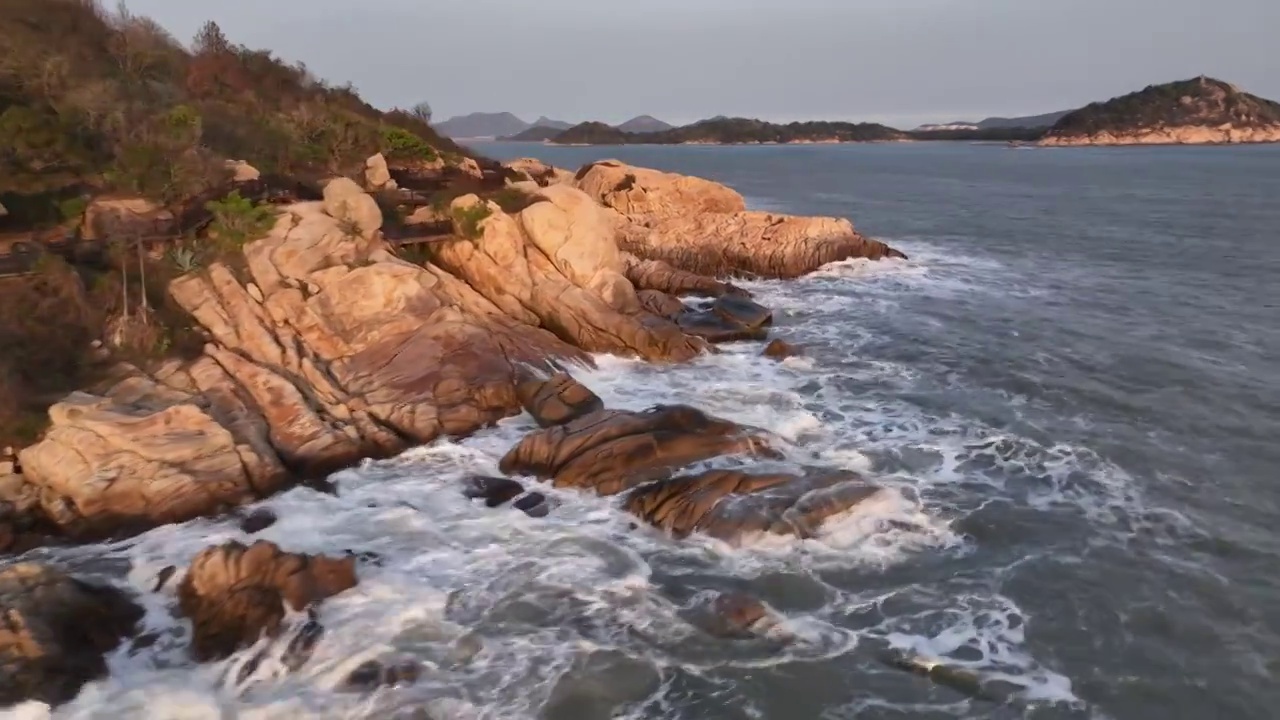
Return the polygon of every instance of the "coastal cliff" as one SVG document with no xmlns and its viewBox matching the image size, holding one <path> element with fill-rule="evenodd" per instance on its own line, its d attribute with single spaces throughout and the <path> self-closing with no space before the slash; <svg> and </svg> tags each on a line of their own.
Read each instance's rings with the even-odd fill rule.
<svg viewBox="0 0 1280 720">
<path fill-rule="evenodd" d="M 1094 103 L 1066 115 L 1058 121 L 1040 141 L 1043 146 L 1185 144 L 1223 144 L 1280 142 L 1280 104 L 1245 92 L 1225 82 L 1201 76 L 1190 80 L 1150 86 L 1140 91 L 1099 103 Z"/>
</svg>

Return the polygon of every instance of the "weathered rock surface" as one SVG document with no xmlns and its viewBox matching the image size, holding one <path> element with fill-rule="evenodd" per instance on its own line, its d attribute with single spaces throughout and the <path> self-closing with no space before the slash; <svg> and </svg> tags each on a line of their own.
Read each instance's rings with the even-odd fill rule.
<svg viewBox="0 0 1280 720">
<path fill-rule="evenodd" d="M 54 705 L 71 700 L 85 683 L 107 674 L 104 656 L 135 631 L 144 611 L 122 591 L 77 580 L 51 568 L 25 562 L 0 570 L 0 708 L 32 699 Z"/>
<path fill-rule="evenodd" d="M 519 383 L 516 388 L 517 395 L 522 405 L 541 427 L 561 425 L 604 408 L 603 401 L 587 388 L 566 373 L 558 373 L 547 379 L 530 378 Z"/>
<path fill-rule="evenodd" d="M 180 521 L 250 502 L 279 490 L 288 479 L 276 456 L 243 428 L 216 420 L 218 412 L 207 399 L 159 385 L 138 373 L 125 378 L 99 395 L 77 392 L 50 408 L 52 424 L 43 441 L 20 452 L 24 481 L 38 490 L 41 512 L 68 535 L 92 537 L 127 529 Z"/>
<path fill-rule="evenodd" d="M 194 559 L 178 589 L 181 613 L 192 621 L 193 631 L 191 653 L 197 661 L 206 661 L 225 657 L 239 649 L 252 645 L 263 635 L 274 636 L 280 632 L 285 616 L 285 605 L 295 611 L 301 611 L 357 585 L 354 557 L 336 558 L 287 553 L 273 543 L 260 541 L 248 547 L 234 541 L 204 550 Z"/>
<path fill-rule="evenodd" d="M 695 296 L 718 297 L 729 295 L 750 296 L 746 291 L 731 284 L 676 268 L 660 260 L 643 260 L 624 252 L 625 274 L 637 289 L 657 291 L 676 297 Z"/>
<path fill-rule="evenodd" d="M 644 259 L 659 260 L 693 273 L 717 277 L 752 276 L 775 278 L 793 278 L 812 272 L 829 263 L 852 258 L 884 259 L 907 257 L 900 252 L 879 241 L 868 238 L 856 232 L 847 219 L 786 216 L 773 213 L 748 211 L 733 213 L 706 213 L 682 215 L 645 223 L 635 222 L 623 226 L 618 244 L 625 251 Z"/>
<path fill-rule="evenodd" d="M 385 158 L 380 152 L 366 159 L 364 176 L 366 187 L 371 190 L 394 190 L 397 186 L 391 175 Z"/>
<path fill-rule="evenodd" d="M 766 533 L 811 537 L 825 519 L 852 508 L 881 491 L 851 471 L 813 470 L 802 476 L 783 474 L 754 474 L 729 470 L 715 470 L 658 481 L 636 488 L 625 500 L 626 509 L 659 528 L 680 538 L 698 532 L 732 543 L 753 534 Z"/>
<path fill-rule="evenodd" d="M 464 196 L 454 201 L 455 215 L 482 216 L 471 233 L 460 224 L 452 238 L 431 245 L 434 263 L 461 278 L 510 317 L 526 324 L 548 328 L 564 341 L 588 351 L 635 355 L 652 360 L 687 361 L 706 347 L 700 341 L 684 334 L 674 323 L 645 311 L 625 275 L 621 254 L 608 238 L 612 237 L 612 223 L 582 192 L 563 185 L 541 189 L 538 201 L 511 217 L 490 202 L 481 210 L 477 196 Z"/>
<path fill-rule="evenodd" d="M 762 356 L 777 360 L 782 360 L 791 357 L 799 356 L 804 354 L 803 348 L 792 344 L 780 339 L 774 339 L 769 342 L 762 352 Z"/>
<path fill-rule="evenodd" d="M 226 160 L 225 166 L 232 176 L 232 182 L 237 183 L 248 183 L 261 179 L 261 172 L 248 163 L 240 160 Z"/>
<path fill-rule="evenodd" d="M 745 201 L 739 193 L 723 185 L 697 177 L 680 175 L 631 166 L 615 160 L 604 160 L 585 166 L 577 173 L 576 184 L 594 200 L 634 220 L 659 220 L 693 214 L 719 214 L 739 212 L 746 209 Z"/>
<path fill-rule="evenodd" d="M 544 187 L 561 184 L 572 184 L 575 180 L 573 172 L 552 166 L 534 158 L 521 158 L 504 163 L 504 167 L 512 171 L 523 180 L 535 182 L 538 186 Z"/>
<path fill-rule="evenodd" d="M 688 406 L 656 406 L 643 412 L 601 410 L 566 424 L 530 433 L 501 459 L 500 468 L 504 473 L 528 475 L 551 480 L 554 485 L 591 489 L 602 495 L 611 495 L 665 475 L 671 470 L 696 462 L 734 453 L 772 454 L 766 433 L 713 417 Z"/>
<path fill-rule="evenodd" d="M 711 277 L 746 276 L 789 278 L 807 274 L 828 263 L 857 257 L 875 259 L 906 256 L 881 242 L 861 236 L 846 219 L 789 216 L 747 211 L 741 195 L 724 186 L 707 180 L 629 166 L 613 160 L 586 165 L 577 175 L 577 186 L 600 203 L 621 215 L 619 244 L 623 250 L 645 260 L 660 260 L 683 271 Z M 674 294 L 671 290 L 654 284 L 648 287 Z"/>
</svg>

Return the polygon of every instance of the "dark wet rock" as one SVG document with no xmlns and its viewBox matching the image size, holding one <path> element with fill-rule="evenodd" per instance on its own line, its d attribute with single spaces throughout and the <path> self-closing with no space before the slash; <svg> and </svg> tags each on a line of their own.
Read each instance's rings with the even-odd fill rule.
<svg viewBox="0 0 1280 720">
<path fill-rule="evenodd" d="M 600 494 L 611 495 L 666 475 L 671 470 L 696 462 L 734 453 L 777 454 L 770 448 L 764 432 L 710 416 L 690 406 L 670 405 L 651 408 L 642 412 L 602 410 L 564 425 L 532 432 L 503 457 L 499 466 L 504 473 L 529 475 L 552 480 L 555 485 L 593 489 Z"/>
<path fill-rule="evenodd" d="M 381 567 L 384 563 L 382 556 L 378 553 L 371 551 L 356 551 L 348 549 L 344 551 L 344 555 L 350 557 L 354 558 L 357 562 L 371 565 L 377 567 Z"/>
<path fill-rule="evenodd" d="M 772 339 L 766 346 L 762 352 L 762 356 L 777 360 L 782 360 L 791 357 L 800 356 L 804 354 L 804 349 L 780 339 Z"/>
<path fill-rule="evenodd" d="M 804 538 L 812 536 L 825 519 L 853 507 L 879 492 L 880 488 L 867 482 L 855 472 L 814 469 L 801 476 L 786 474 L 753 474 L 730 470 L 716 470 L 658 481 L 632 490 L 625 503 L 625 509 L 679 538 L 698 531 L 731 543 L 753 533 L 789 534 Z"/>
<path fill-rule="evenodd" d="M 604 408 L 603 401 L 586 387 L 565 373 L 558 373 L 547 379 L 527 379 L 516 386 L 517 396 L 521 404 L 534 418 L 541 428 L 560 425 Z"/>
<path fill-rule="evenodd" d="M 258 508 L 249 513 L 242 518 L 239 524 L 240 529 L 247 534 L 255 534 L 273 525 L 277 520 L 276 514 L 271 510 L 267 508 Z"/>
<path fill-rule="evenodd" d="M 757 330 L 770 326 L 772 322 L 772 311 L 766 307 L 746 297 L 734 295 L 727 295 L 717 299 L 711 306 L 711 312 L 726 322 L 736 324 L 752 330 Z"/>
<path fill-rule="evenodd" d="M 354 557 L 334 558 L 287 553 L 273 543 L 260 541 L 248 547 L 234 541 L 204 550 L 194 559 L 179 588 L 181 614 L 191 619 L 193 630 L 191 652 L 198 661 L 219 659 L 256 642 L 261 635 L 276 636 L 281 632 L 286 605 L 296 611 L 307 609 L 327 598 L 354 587 L 357 583 Z"/>
<path fill-rule="evenodd" d="M 729 639 L 745 639 L 759 637 L 780 622 L 780 617 L 760 599 L 746 593 L 738 592 L 721 592 L 715 594 L 710 600 L 696 607 L 692 620 L 698 627 L 713 636 Z"/>
<path fill-rule="evenodd" d="M 129 652 L 131 656 L 141 651 L 149 648 L 155 645 L 162 637 L 162 633 L 153 631 L 140 635 L 133 640 L 129 647 Z"/>
<path fill-rule="evenodd" d="M 0 708 L 32 699 L 54 705 L 68 701 L 76 695 L 83 684 L 107 673 L 104 655 L 117 647 L 123 639 L 135 633 L 144 611 L 121 590 L 78 580 L 51 568 L 33 563 L 22 563 L 0 570 Z"/>
<path fill-rule="evenodd" d="M 483 498 L 487 507 L 498 507 L 519 496 L 525 491 L 523 485 L 517 481 L 507 478 L 484 476 L 473 476 L 467 478 L 464 490 L 464 495 L 471 499 Z"/>
<path fill-rule="evenodd" d="M 676 321 L 684 333 L 702 338 L 711 343 L 721 343 L 754 340 L 763 340 L 767 338 L 767 330 L 763 328 L 750 328 L 733 320 L 729 320 L 710 310 L 695 310 L 685 312 Z"/>
<path fill-rule="evenodd" d="M 530 493 L 516 500 L 513 506 L 527 515 L 536 518 L 544 517 L 549 514 L 550 508 L 546 496 L 538 492 L 530 492 Z"/>
<path fill-rule="evenodd" d="M 290 641 L 282 657 L 282 662 L 289 671 L 297 671 L 310 659 L 323 634 L 323 626 L 314 619 L 310 619 L 304 624 Z"/>
<path fill-rule="evenodd" d="M 360 692 L 370 692 L 380 687 L 413 684 L 421 675 L 421 665 L 411 660 L 402 661 L 389 666 L 373 659 L 363 663 L 350 673 L 343 686 L 346 690 Z"/>
<path fill-rule="evenodd" d="M 177 568 L 171 565 L 162 569 L 157 575 L 155 583 L 151 592 L 160 592 L 176 572 Z"/>
<path fill-rule="evenodd" d="M 889 666 L 926 677 L 933 682 L 971 697 L 996 702 L 1004 702 L 1018 688 L 1007 683 L 994 682 L 983 676 L 981 672 L 965 667 L 947 663 L 941 659 L 932 659 L 910 652 L 897 649 L 886 649 L 879 653 L 880 660 Z"/>
</svg>

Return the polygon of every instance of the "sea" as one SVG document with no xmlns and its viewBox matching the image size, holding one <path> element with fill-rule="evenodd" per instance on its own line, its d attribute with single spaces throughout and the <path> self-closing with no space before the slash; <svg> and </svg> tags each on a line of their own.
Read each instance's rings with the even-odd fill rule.
<svg viewBox="0 0 1280 720">
<path fill-rule="evenodd" d="M 612 499 L 544 487 L 555 508 L 542 519 L 467 501 L 460 484 L 469 473 L 496 473 L 499 457 L 535 425 L 524 415 L 459 442 L 442 441 L 336 474 L 337 496 L 302 487 L 261 502 L 281 519 L 251 538 L 229 520 L 197 520 L 112 544 L 35 551 L 28 555 L 140 593 L 156 644 L 112 653 L 109 674 L 56 711 L 31 703 L 7 711 L 14 718 L 210 720 L 295 718 L 628 720 L 1047 719 L 1259 720 L 1280 717 L 1280 146 L 1018 149 L 998 144 L 939 143 L 724 147 L 579 147 L 486 143 L 475 148 L 496 160 L 532 156 L 569 169 L 604 158 L 709 178 L 736 188 L 754 210 L 848 217 L 859 230 L 907 252 L 909 261 L 838 262 L 800 280 L 743 283 L 775 315 L 774 336 L 805 347 L 806 355 L 777 364 L 749 342 L 677 367 L 606 356 L 576 376 L 616 409 L 684 402 L 736 421 L 768 428 L 786 440 L 785 465 L 854 469 L 891 491 L 808 539 L 761 541 L 734 548 L 699 536 L 677 541 L 637 524 Z M 291 673 L 280 658 L 288 637 L 207 666 L 189 662 L 173 589 L 152 593 L 157 574 L 215 542 L 260 538 L 299 552 L 360 553 L 359 587 L 325 602 L 317 615 L 325 630 L 309 662 Z M 788 641 L 712 637 L 689 620 L 689 612 L 717 591 L 753 593 L 782 615 Z M 343 689 L 350 670 L 370 660 L 420 662 L 418 681 L 365 694 Z M 886 652 L 922 658 L 982 687 L 933 679 L 886 663 Z"/>
</svg>

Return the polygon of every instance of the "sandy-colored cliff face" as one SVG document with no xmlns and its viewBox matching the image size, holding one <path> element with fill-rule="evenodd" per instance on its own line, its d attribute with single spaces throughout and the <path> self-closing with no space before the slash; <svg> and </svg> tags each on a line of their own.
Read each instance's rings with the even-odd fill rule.
<svg viewBox="0 0 1280 720">
<path fill-rule="evenodd" d="M 1046 137 L 1040 144 L 1049 147 L 1104 145 L 1180 145 L 1260 143 L 1280 142 L 1280 124 L 1261 127 L 1237 127 L 1229 125 L 1214 127 L 1197 126 L 1170 128 L 1155 128 L 1137 131 L 1113 133 L 1108 131 L 1087 135 Z"/>
</svg>

